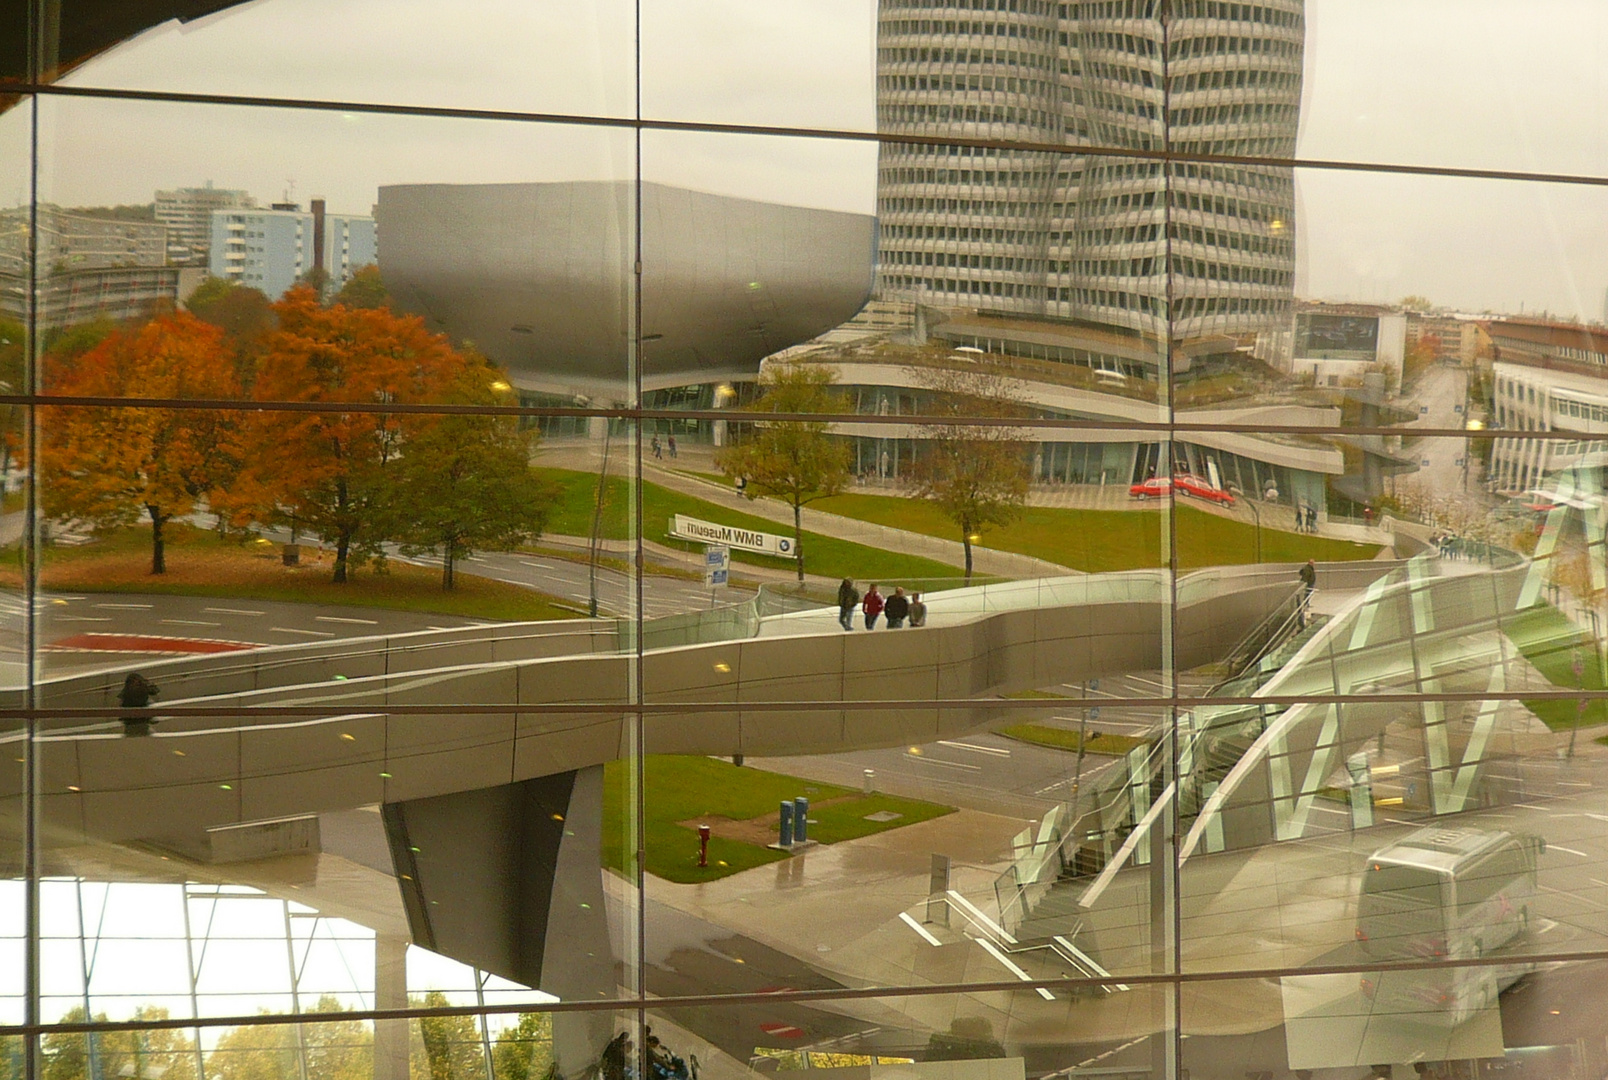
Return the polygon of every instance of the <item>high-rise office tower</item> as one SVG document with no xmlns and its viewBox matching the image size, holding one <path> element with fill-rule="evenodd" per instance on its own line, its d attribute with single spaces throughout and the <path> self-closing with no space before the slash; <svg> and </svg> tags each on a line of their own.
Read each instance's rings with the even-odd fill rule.
<svg viewBox="0 0 1608 1080">
<path fill-rule="evenodd" d="M 1248 333 L 1289 316 L 1294 277 L 1293 176 L 1287 167 L 1174 163 L 1140 157 L 884 142 L 879 160 L 880 295 L 928 304 L 1092 321 L 1162 338 L 1170 321 L 1173 340 Z M 1033 143 L 1055 148 L 1100 147 L 1131 151 L 1274 157 L 1294 156 L 1302 78 L 1305 0 L 1261 0 L 1257 4 L 1208 0 L 1096 0 L 881 0 L 878 47 L 878 117 L 882 134 Z"/>
</svg>

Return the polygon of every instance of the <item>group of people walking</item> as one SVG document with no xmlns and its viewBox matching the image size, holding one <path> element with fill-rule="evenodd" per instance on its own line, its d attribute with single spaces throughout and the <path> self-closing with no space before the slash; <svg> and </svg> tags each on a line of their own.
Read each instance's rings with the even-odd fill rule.
<svg viewBox="0 0 1608 1080">
<path fill-rule="evenodd" d="M 839 621 L 845 631 L 852 631 L 854 614 L 857 607 L 863 614 L 865 629 L 873 630 L 879 618 L 886 616 L 888 629 L 905 627 L 907 619 L 909 627 L 920 627 L 926 624 L 927 608 L 919 592 L 907 597 L 902 587 L 896 587 L 892 595 L 886 597 L 879 592 L 877 584 L 872 583 L 862 598 L 852 579 L 844 578 L 838 591 Z"/>
<path fill-rule="evenodd" d="M 650 452 L 655 459 L 663 459 L 665 446 L 661 443 L 656 433 L 650 440 Z M 678 457 L 678 446 L 674 434 L 668 436 L 667 441 L 669 456 L 672 460 Z"/>
<path fill-rule="evenodd" d="M 1295 530 L 1299 533 L 1305 533 L 1316 534 L 1318 530 L 1318 517 L 1316 507 L 1310 504 L 1298 503 L 1294 508 Z"/>
</svg>

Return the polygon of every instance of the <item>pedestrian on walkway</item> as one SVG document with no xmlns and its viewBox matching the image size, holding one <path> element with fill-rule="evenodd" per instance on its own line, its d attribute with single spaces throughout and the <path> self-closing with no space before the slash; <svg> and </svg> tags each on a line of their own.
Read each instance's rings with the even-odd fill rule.
<svg viewBox="0 0 1608 1080">
<path fill-rule="evenodd" d="M 1301 629 L 1305 628 L 1308 620 L 1312 594 L 1315 590 L 1316 574 L 1314 561 L 1310 559 L 1301 567 L 1298 575 L 1304 589 L 1300 602 L 1298 625 Z"/>
<path fill-rule="evenodd" d="M 1306 514 L 1307 532 L 1313 534 L 1317 534 L 1317 512 L 1314 505 L 1309 504 L 1306 509 Z"/>
<path fill-rule="evenodd" d="M 1295 530 L 1299 533 L 1304 532 L 1304 523 L 1305 517 L 1303 508 L 1298 502 L 1294 509 L 1294 522 Z"/>
<path fill-rule="evenodd" d="M 126 711 L 122 717 L 125 737 L 137 737 L 148 736 L 154 718 L 152 714 L 144 711 L 152 699 L 160 693 L 158 686 L 137 672 L 129 672 L 119 693 L 119 707 Z"/>
<path fill-rule="evenodd" d="M 885 602 L 884 598 L 879 592 L 877 586 L 874 582 L 869 587 L 862 604 L 865 626 L 868 631 L 874 629 L 877 620 L 884 610 Z"/>
<path fill-rule="evenodd" d="M 651 453 L 655 459 L 662 459 L 662 448 L 659 440 L 656 434 L 652 438 L 650 444 Z"/>
<path fill-rule="evenodd" d="M 893 595 L 887 599 L 885 607 L 888 628 L 893 629 L 902 627 L 909 613 L 910 603 L 902 587 L 896 587 Z"/>
<path fill-rule="evenodd" d="M 845 631 L 852 631 L 852 621 L 854 612 L 860 601 L 860 593 L 856 588 L 852 579 L 844 578 L 841 583 L 838 591 L 839 621 Z"/>
<path fill-rule="evenodd" d="M 668 445 L 669 457 L 672 459 L 676 459 L 678 455 L 677 442 L 675 437 L 672 432 L 668 437 L 667 441 Z"/>
<path fill-rule="evenodd" d="M 925 626 L 927 615 L 927 605 L 921 600 L 922 594 L 918 592 L 911 597 L 909 612 L 909 625 L 913 628 Z"/>
</svg>

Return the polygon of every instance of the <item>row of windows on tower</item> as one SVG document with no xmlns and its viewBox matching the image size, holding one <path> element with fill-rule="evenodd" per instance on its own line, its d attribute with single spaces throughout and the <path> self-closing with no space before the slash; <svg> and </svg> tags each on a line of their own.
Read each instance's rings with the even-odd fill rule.
<svg viewBox="0 0 1608 1080">
<path fill-rule="evenodd" d="M 1010 71 L 1019 71 L 1030 68 L 1048 71 L 1060 66 L 1050 53 L 1000 49 L 945 49 L 922 47 L 887 46 L 878 48 L 879 63 L 884 66 L 900 63 L 928 65 L 939 63 L 958 64 L 993 64 Z"/>
<path fill-rule="evenodd" d="M 899 167 L 886 167 L 878 171 L 883 183 L 912 183 L 985 185 L 991 188 L 1022 187 L 1040 189 L 1054 175 L 1046 170 L 1013 171 Z"/>
<path fill-rule="evenodd" d="M 981 199 L 928 198 L 913 197 L 907 198 L 894 197 L 879 200 L 879 210 L 884 213 L 963 214 L 974 216 L 1012 217 L 1038 219 L 1047 207 L 1040 201 L 1000 201 Z"/>
<path fill-rule="evenodd" d="M 954 75 L 885 75 L 879 78 L 879 88 L 885 91 L 971 91 L 1019 93 L 1034 96 L 1054 97 L 1057 93 L 1057 84 L 1051 81 L 990 74 Z"/>
<path fill-rule="evenodd" d="M 929 11 L 973 11 L 1004 12 L 1042 16 L 1050 14 L 1053 8 L 1047 0 L 882 0 L 883 9 Z"/>
<path fill-rule="evenodd" d="M 882 221 L 879 232 L 885 243 L 891 240 L 932 240 L 995 244 L 1037 244 L 1043 242 L 1044 234 L 1037 230 L 1006 229 L 956 226 L 895 224 Z M 1062 233 L 1049 233 L 1052 242 L 1061 241 Z"/>
<path fill-rule="evenodd" d="M 1245 67 L 1232 70 L 1217 69 L 1173 76 L 1169 81 L 1173 95 L 1205 90 L 1262 88 L 1283 91 L 1295 90 L 1299 80 L 1299 73 L 1293 69 Z"/>
<path fill-rule="evenodd" d="M 1040 109 L 1023 109 L 1001 106 L 898 104 L 885 104 L 878 107 L 879 121 L 886 124 L 953 123 L 1011 124 L 1034 127 L 1058 129 L 1060 114 Z"/>
<path fill-rule="evenodd" d="M 1250 102 L 1235 103 L 1170 110 L 1169 123 L 1174 126 L 1266 124 L 1287 124 L 1293 133 L 1299 108 L 1293 104 Z"/>
<path fill-rule="evenodd" d="M 1173 15 L 1175 20 L 1195 18 L 1205 18 L 1252 23 L 1258 25 L 1297 29 L 1304 29 L 1304 19 L 1298 10 L 1285 10 L 1264 6 L 1218 0 L 1174 0 Z M 1152 4 L 1155 0 L 1140 0 Z M 1124 0 L 1131 5 L 1134 0 Z"/>
<path fill-rule="evenodd" d="M 1299 60 L 1303 53 L 1302 44 L 1298 41 L 1236 35 L 1201 35 L 1174 38 L 1169 45 L 1169 57 L 1174 60 L 1205 56 L 1219 57 L 1257 55 L 1283 57 Z"/>
</svg>

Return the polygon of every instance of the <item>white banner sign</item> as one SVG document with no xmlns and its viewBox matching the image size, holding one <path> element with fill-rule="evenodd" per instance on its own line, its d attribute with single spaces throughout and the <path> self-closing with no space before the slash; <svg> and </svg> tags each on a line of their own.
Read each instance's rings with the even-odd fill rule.
<svg viewBox="0 0 1608 1080">
<path fill-rule="evenodd" d="M 793 538 L 736 527 L 717 524 L 677 514 L 670 520 L 670 534 L 678 538 L 710 544 L 721 544 L 741 549 L 787 558 L 796 557 Z"/>
</svg>

